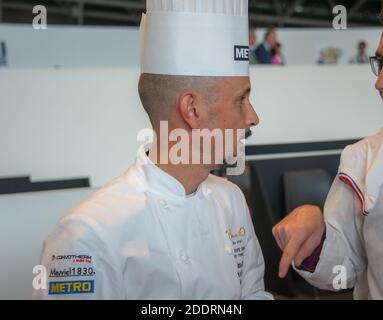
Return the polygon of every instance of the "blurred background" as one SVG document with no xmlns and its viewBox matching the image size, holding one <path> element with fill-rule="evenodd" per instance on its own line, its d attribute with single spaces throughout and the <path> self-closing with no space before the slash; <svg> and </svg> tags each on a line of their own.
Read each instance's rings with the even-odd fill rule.
<svg viewBox="0 0 383 320">
<path fill-rule="evenodd" d="M 144 141 L 137 141 L 137 132 L 151 126 L 138 98 L 137 85 L 139 74 L 139 24 L 146 1 L 136 0 L 0 0 L 0 280 L 0 299 L 29 299 L 32 287 L 32 267 L 38 264 L 42 242 L 59 218 L 65 211 L 110 180 L 125 172 L 135 158 L 138 146 Z M 277 273 L 280 252 L 271 234 L 271 227 L 298 205 L 308 202 L 322 206 L 337 170 L 341 150 L 347 145 L 376 132 L 382 127 L 383 105 L 374 87 L 375 78 L 369 66 L 369 57 L 374 55 L 383 29 L 378 17 L 383 1 L 371 0 L 328 1 L 324 0 L 249 0 L 249 34 L 252 90 L 251 101 L 261 120 L 248 142 L 246 172 L 241 176 L 227 177 L 240 186 L 246 196 L 266 261 L 265 287 L 281 299 L 351 299 L 351 291 L 333 293 L 320 291 L 308 285 L 292 270 L 284 281 L 277 278 Z M 333 29 L 333 7 L 343 5 L 347 10 L 347 29 Z M 47 13 L 47 28 L 33 29 L 32 22 L 38 14 L 32 10 L 37 5 L 44 5 Z"/>
</svg>

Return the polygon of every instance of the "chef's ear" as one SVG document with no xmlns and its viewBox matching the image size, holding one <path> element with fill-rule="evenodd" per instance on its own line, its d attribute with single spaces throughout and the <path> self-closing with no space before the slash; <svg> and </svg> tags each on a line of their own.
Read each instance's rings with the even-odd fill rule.
<svg viewBox="0 0 383 320">
<path fill-rule="evenodd" d="M 203 122 L 205 118 L 205 109 L 203 103 L 203 99 L 201 95 L 195 92 L 183 92 L 179 97 L 178 104 L 178 108 L 180 115 L 184 121 L 188 124 L 191 129 L 197 129 L 203 127 Z"/>
</svg>

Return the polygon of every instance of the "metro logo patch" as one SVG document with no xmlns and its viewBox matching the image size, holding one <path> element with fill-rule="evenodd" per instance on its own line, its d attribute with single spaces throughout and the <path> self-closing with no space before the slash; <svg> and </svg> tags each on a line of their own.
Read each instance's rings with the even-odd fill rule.
<svg viewBox="0 0 383 320">
<path fill-rule="evenodd" d="M 49 290 L 48 294 L 50 295 L 63 294 L 75 294 L 94 293 L 94 280 L 91 280 L 87 281 L 67 281 L 49 282 Z"/>
</svg>

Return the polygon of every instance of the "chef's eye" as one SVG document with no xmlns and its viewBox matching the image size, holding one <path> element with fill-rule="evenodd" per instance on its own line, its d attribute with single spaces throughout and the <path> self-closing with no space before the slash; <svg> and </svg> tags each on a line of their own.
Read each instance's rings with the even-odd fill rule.
<svg viewBox="0 0 383 320">
<path fill-rule="evenodd" d="M 246 94 L 244 97 L 243 95 L 240 99 L 240 104 L 243 105 L 244 104 L 246 99 Z"/>
</svg>

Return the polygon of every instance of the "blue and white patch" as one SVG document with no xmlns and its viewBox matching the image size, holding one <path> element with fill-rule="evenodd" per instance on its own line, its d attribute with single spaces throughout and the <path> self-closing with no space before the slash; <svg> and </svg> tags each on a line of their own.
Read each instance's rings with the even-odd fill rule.
<svg viewBox="0 0 383 320">
<path fill-rule="evenodd" d="M 76 294 L 84 294 L 88 293 L 89 294 L 94 293 L 94 280 L 88 280 L 84 281 L 83 280 L 79 281 L 57 281 L 49 282 L 49 290 L 48 294 L 51 295 Z"/>
</svg>

